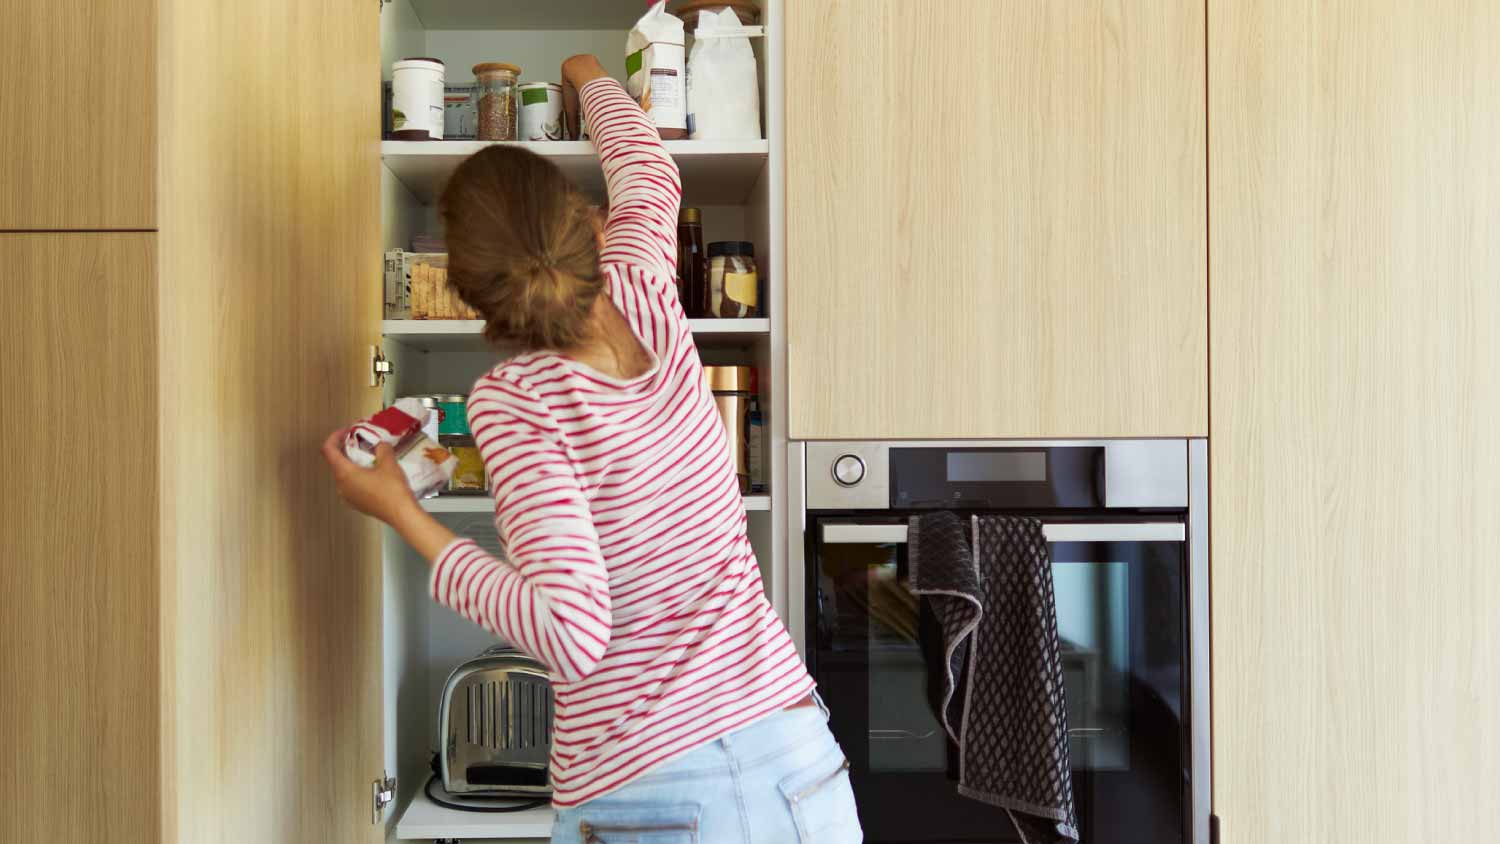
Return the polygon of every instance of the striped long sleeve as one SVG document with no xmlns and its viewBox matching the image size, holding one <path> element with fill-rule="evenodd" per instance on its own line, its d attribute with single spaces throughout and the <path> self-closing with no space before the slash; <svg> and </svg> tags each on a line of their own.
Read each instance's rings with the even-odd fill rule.
<svg viewBox="0 0 1500 844">
<path fill-rule="evenodd" d="M 434 568 L 432 588 L 435 598 L 544 663 L 565 681 L 586 677 L 602 657 L 610 639 L 610 601 L 607 575 L 591 513 L 565 449 L 555 440 L 557 427 L 540 399 L 526 395 L 520 385 L 490 378 L 477 387 L 469 401 L 469 422 L 489 473 L 495 502 L 495 522 L 508 559 L 496 559 L 467 538 L 454 541 L 440 556 Z"/>
<path fill-rule="evenodd" d="M 674 284 L 677 208 L 681 195 L 677 169 L 648 119 L 614 80 L 598 80 L 584 87 L 583 105 L 606 175 L 611 207 L 600 265 L 608 293 L 653 361 L 648 371 L 632 379 L 609 376 L 555 351 L 535 351 L 504 361 L 476 382 L 469 400 L 469 418 L 495 494 L 495 523 L 505 558 L 492 557 L 470 540 L 457 540 L 439 555 L 431 582 L 434 598 L 546 663 L 553 675 L 556 702 L 549 773 L 555 806 L 572 806 L 609 793 L 669 759 L 806 697 L 814 685 L 765 595 L 727 438 Z"/>
</svg>

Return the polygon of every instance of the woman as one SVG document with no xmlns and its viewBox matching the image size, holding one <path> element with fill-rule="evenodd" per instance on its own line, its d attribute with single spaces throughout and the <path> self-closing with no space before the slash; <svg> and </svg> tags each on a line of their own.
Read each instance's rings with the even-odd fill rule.
<svg viewBox="0 0 1500 844">
<path fill-rule="evenodd" d="M 505 560 L 444 528 L 414 501 L 387 447 L 369 470 L 354 467 L 340 451 L 341 431 L 324 445 L 341 493 L 352 506 L 389 524 L 433 564 L 433 597 L 543 662 L 552 672 L 557 706 L 550 771 L 557 814 L 553 842 L 649 841 L 760 844 L 861 841 L 844 759 L 789 637 L 765 599 L 729 449 L 674 285 L 679 175 L 650 120 L 592 56 L 577 56 L 562 66 L 570 115 L 579 98 L 606 175 L 610 209 L 606 222 L 548 161 L 521 150 L 492 146 L 458 168 L 442 198 L 451 285 L 486 319 L 486 337 L 501 346 L 525 350 L 480 378 L 469 397 L 468 418 L 489 473 Z"/>
</svg>

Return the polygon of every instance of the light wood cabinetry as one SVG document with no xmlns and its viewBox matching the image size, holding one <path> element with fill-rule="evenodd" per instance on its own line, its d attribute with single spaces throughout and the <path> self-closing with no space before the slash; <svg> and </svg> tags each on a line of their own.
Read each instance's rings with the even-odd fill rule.
<svg viewBox="0 0 1500 844">
<path fill-rule="evenodd" d="M 7 124 L 0 162 L 0 230 L 57 230 L 150 229 L 155 227 L 156 97 L 156 2 L 98 2 L 94 0 L 21 0 L 4 4 L 0 38 L 0 110 Z"/>
<path fill-rule="evenodd" d="M 0 262 L 9 277 L 8 305 L 17 317 L 0 336 L 0 394 L 4 394 L 11 446 L 0 485 L 0 600 L 0 677 L 4 677 L 0 700 L 0 787 L 15 810 L 6 821 L 6 840 L 157 844 L 161 811 L 152 788 L 159 772 L 157 518 L 155 236 L 149 233 L 93 234 L 0 234 Z"/>
<path fill-rule="evenodd" d="M 897 0 L 841 0 L 787 5 L 787 297 L 790 435 L 794 438 L 1176 436 L 1207 434 L 1203 4 L 1193 0 L 1138 5 L 1100 2 L 1008 3 L 968 0 L 934 6 Z"/>
<path fill-rule="evenodd" d="M 296 0 L 221 3 L 163 0 L 163 54 L 168 66 L 184 70 L 163 76 L 161 207 L 162 558 L 169 821 L 170 840 L 186 842 L 372 842 L 384 837 L 371 822 L 370 783 L 382 770 L 380 546 L 376 524 L 348 510 L 335 496 L 318 450 L 324 435 L 378 407 L 380 395 L 368 382 L 369 350 L 380 342 L 378 5 L 358 0 L 310 4 Z"/>
<path fill-rule="evenodd" d="M 1215 805 L 1225 844 L 1283 841 L 1488 841 L 1500 836 L 1500 571 L 1493 558 L 1500 545 L 1500 339 L 1500 157 L 1500 13 L 1489 0 L 1317 4 L 1209 0 L 1212 357 L 1212 488 Z"/>
</svg>

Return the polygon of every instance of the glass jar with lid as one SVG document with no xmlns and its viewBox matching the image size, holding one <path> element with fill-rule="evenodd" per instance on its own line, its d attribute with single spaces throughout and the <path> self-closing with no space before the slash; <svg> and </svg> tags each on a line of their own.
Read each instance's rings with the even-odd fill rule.
<svg viewBox="0 0 1500 844">
<path fill-rule="evenodd" d="M 514 141 L 517 137 L 516 93 L 521 70 L 517 65 L 501 62 L 487 62 L 474 65 L 472 69 L 476 82 L 477 139 L 491 141 Z"/>
</svg>

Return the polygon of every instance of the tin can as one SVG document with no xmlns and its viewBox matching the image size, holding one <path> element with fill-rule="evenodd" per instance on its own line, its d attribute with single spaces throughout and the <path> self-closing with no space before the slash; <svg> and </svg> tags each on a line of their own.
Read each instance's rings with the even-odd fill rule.
<svg viewBox="0 0 1500 844">
<path fill-rule="evenodd" d="M 520 104 L 519 127 L 519 139 L 523 141 L 539 141 L 566 140 L 566 135 L 563 120 L 561 86 L 555 83 L 532 82 L 519 85 Z"/>
<path fill-rule="evenodd" d="M 470 435 L 471 431 L 468 424 L 466 406 L 467 396 L 458 394 L 430 396 L 439 412 L 438 429 L 439 435 Z"/>
<path fill-rule="evenodd" d="M 457 458 L 458 465 L 450 479 L 447 492 L 460 494 L 480 494 L 487 490 L 486 474 L 482 455 L 475 442 L 467 420 L 467 396 L 459 394 L 430 396 L 439 412 L 438 426 L 439 442 Z"/>
</svg>

